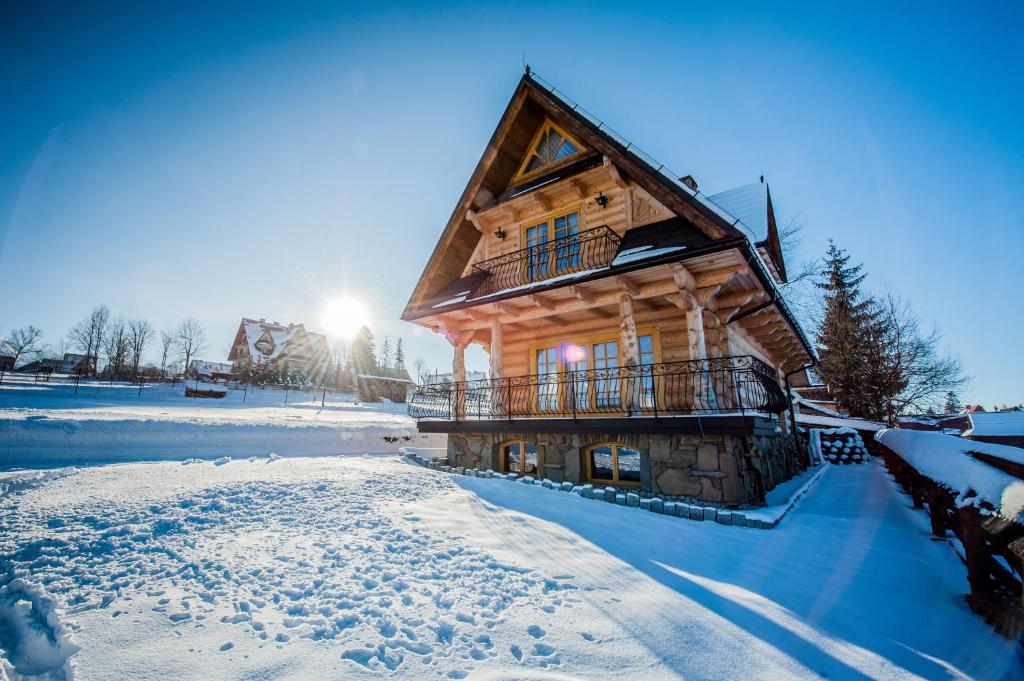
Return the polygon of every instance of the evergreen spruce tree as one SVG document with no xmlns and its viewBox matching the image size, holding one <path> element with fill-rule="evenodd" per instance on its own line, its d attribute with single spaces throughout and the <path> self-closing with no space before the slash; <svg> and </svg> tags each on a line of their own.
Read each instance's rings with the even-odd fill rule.
<svg viewBox="0 0 1024 681">
<path fill-rule="evenodd" d="M 379 369 L 374 348 L 373 334 L 364 326 L 357 334 L 353 342 L 350 357 L 353 373 L 355 375 L 378 375 Z M 361 399 L 365 401 L 374 401 L 378 398 L 375 387 L 375 383 L 364 379 L 356 378 L 355 382 Z"/>
<path fill-rule="evenodd" d="M 877 343 L 877 315 L 873 310 L 872 300 L 863 296 L 859 287 L 866 276 L 862 271 L 862 265 L 849 265 L 850 257 L 831 240 L 817 286 L 824 292 L 825 314 L 817 337 L 817 349 L 820 360 L 815 372 L 834 390 L 839 406 L 854 416 L 881 418 L 869 402 L 870 389 L 869 362 L 882 359 L 871 356 L 881 351 L 882 346 Z"/>
<path fill-rule="evenodd" d="M 944 407 L 944 413 L 949 414 L 958 413 L 962 411 L 962 405 L 955 391 L 947 391 Z"/>
<path fill-rule="evenodd" d="M 380 357 L 380 367 L 387 369 L 392 367 L 392 354 L 390 341 L 389 337 L 385 336 Z"/>
<path fill-rule="evenodd" d="M 394 367 L 396 370 L 403 371 L 405 370 L 405 357 L 402 339 L 398 338 L 396 345 L 394 363 Z"/>
</svg>

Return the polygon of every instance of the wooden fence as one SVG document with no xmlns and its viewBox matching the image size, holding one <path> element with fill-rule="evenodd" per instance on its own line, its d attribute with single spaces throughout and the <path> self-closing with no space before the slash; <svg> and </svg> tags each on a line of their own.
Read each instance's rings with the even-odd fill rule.
<svg viewBox="0 0 1024 681">
<path fill-rule="evenodd" d="M 927 509 L 933 536 L 945 539 L 951 534 L 960 542 L 970 590 L 966 599 L 972 611 L 984 618 L 997 632 L 1008 638 L 1019 639 L 1024 635 L 1024 591 L 1021 578 L 1024 573 L 1024 524 L 1002 517 L 989 504 L 957 506 L 957 492 L 923 475 L 909 463 L 883 444 L 878 449 L 887 467 L 905 492 L 911 496 L 914 509 Z"/>
</svg>

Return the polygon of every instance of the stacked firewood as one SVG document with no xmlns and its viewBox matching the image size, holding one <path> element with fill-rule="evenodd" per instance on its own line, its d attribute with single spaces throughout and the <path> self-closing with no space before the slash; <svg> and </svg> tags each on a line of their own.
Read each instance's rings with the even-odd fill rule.
<svg viewBox="0 0 1024 681">
<path fill-rule="evenodd" d="M 834 464 L 844 464 L 861 463 L 870 460 L 870 455 L 860 435 L 851 429 L 819 430 L 821 454 L 824 460 Z"/>
</svg>

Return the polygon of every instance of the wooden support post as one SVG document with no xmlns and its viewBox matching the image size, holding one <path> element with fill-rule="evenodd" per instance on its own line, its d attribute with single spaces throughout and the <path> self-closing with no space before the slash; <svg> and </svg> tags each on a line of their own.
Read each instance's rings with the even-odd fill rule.
<svg viewBox="0 0 1024 681">
<path fill-rule="evenodd" d="M 620 320 L 620 358 L 623 366 L 634 366 L 639 365 L 640 361 L 639 347 L 632 298 L 627 294 L 623 293 L 619 298 Z"/>
<path fill-rule="evenodd" d="M 624 392 L 627 415 L 631 415 L 640 411 L 640 402 L 637 398 L 641 390 L 642 382 L 640 378 L 640 353 L 632 300 L 628 294 L 624 293 L 619 296 L 620 320 L 620 364 L 624 369 L 620 391 Z"/>
<path fill-rule="evenodd" d="M 503 355 L 502 351 L 503 341 L 503 327 L 497 318 L 491 320 L 490 327 L 489 370 L 491 391 L 490 396 L 492 413 L 497 416 L 503 415 L 506 402 L 505 388 L 503 380 Z"/>
<path fill-rule="evenodd" d="M 465 386 L 466 376 L 464 352 L 466 347 L 473 338 L 473 331 L 457 333 L 446 333 L 446 336 L 453 347 L 453 374 L 452 381 L 453 397 L 452 408 L 453 412 L 452 416 L 457 420 L 465 417 Z"/>
</svg>

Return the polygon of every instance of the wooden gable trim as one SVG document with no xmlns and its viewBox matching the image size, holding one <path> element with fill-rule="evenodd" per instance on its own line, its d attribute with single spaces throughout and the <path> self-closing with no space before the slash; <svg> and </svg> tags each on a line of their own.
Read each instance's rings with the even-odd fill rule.
<svg viewBox="0 0 1024 681">
<path fill-rule="evenodd" d="M 436 271 L 442 256 L 447 253 L 449 247 L 460 229 L 471 229 L 480 238 L 475 226 L 466 219 L 466 212 L 473 206 L 473 201 L 481 187 L 485 175 L 515 120 L 516 114 L 520 111 L 529 94 L 521 81 L 516 91 L 512 96 L 472 175 L 429 258 L 426 266 L 415 286 L 411 297 L 402 315 L 404 319 L 416 318 L 415 311 L 422 306 L 428 293 L 428 282 Z"/>
<path fill-rule="evenodd" d="M 781 278 L 782 282 L 788 281 L 782 248 L 777 226 L 769 187 L 766 187 L 767 203 L 767 223 L 768 225 L 767 244 L 768 249 L 772 256 Z"/>
<path fill-rule="evenodd" d="M 746 238 L 736 228 L 656 171 L 621 144 L 541 86 L 528 75 L 523 75 L 458 202 L 428 260 L 402 315 L 403 319 L 412 320 L 422 317 L 428 312 L 423 307 L 429 293 L 449 282 L 433 282 L 434 278 L 442 271 L 444 258 L 455 256 L 458 262 L 445 279 L 456 279 L 471 257 L 482 234 L 466 216 L 482 188 L 483 182 L 524 105 L 529 100 L 541 109 L 543 114 L 572 138 L 588 148 L 591 153 L 601 154 L 619 175 L 622 183 L 632 180 L 671 211 L 688 221 L 713 239 L 728 237 Z M 455 248 L 459 238 L 463 241 L 460 254 Z M 553 166 L 545 166 L 544 171 L 549 172 Z M 579 160 L 580 155 L 573 155 L 573 161 Z"/>
<path fill-rule="evenodd" d="M 569 133 L 595 151 L 608 157 L 610 162 L 615 164 L 622 173 L 639 184 L 650 194 L 678 215 L 687 219 L 713 239 L 728 236 L 743 236 L 741 232 L 681 189 L 677 187 L 667 178 L 654 171 L 649 165 L 601 130 L 589 120 L 570 108 L 530 78 L 523 76 L 526 85 L 533 97 L 547 112 L 549 116 Z"/>
<path fill-rule="evenodd" d="M 528 146 L 525 154 L 516 173 L 509 184 L 510 187 L 521 184 L 570 164 L 588 153 L 588 149 L 573 136 L 549 118 L 545 118 L 535 133 Z M 549 163 L 529 172 L 525 172 L 526 167 L 531 159 L 543 135 L 550 130 L 554 130 L 566 140 L 570 142 L 577 148 L 576 152 L 560 160 Z"/>
</svg>

